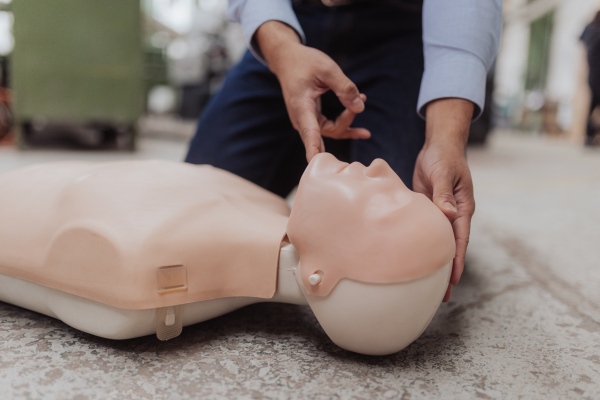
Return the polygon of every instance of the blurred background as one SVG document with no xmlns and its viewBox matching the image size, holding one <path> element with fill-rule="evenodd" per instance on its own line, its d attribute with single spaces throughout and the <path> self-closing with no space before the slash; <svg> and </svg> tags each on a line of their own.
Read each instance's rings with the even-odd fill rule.
<svg viewBox="0 0 600 400">
<path fill-rule="evenodd" d="M 187 141 L 194 132 L 194 124 L 211 94 L 218 90 L 227 71 L 246 51 L 241 27 L 226 20 L 227 0 L 141 0 L 86 2 L 71 0 L 37 2 L 30 0 L 0 0 L 0 136 L 4 137 L 3 145 L 15 145 L 22 149 L 56 147 L 134 150 L 137 137 L 158 137 Z M 582 40 L 584 29 L 591 23 L 600 7 L 599 0 L 505 0 L 504 5 L 504 26 L 501 45 L 495 66 L 488 76 L 487 104 L 484 116 L 472 126 L 470 140 L 471 144 L 484 144 L 493 127 L 525 134 L 550 135 L 592 146 L 598 143 L 588 127 L 591 97 L 588 81 L 587 43 L 591 52 L 600 53 L 598 29 Z M 596 113 L 591 115 L 591 122 L 594 128 L 600 120 Z"/>
<path fill-rule="evenodd" d="M 211 94 L 218 90 L 228 68 L 240 58 L 246 47 L 239 25 L 226 21 L 226 0 L 114 0 L 98 2 L 83 2 L 72 0 L 40 2 L 25 0 L 0 0 L 0 68 L 2 136 L 6 136 L 3 143 L 17 146 L 22 149 L 51 147 L 124 149 L 134 150 L 137 136 L 159 136 L 186 141 L 192 133 L 194 123 Z"/>
</svg>

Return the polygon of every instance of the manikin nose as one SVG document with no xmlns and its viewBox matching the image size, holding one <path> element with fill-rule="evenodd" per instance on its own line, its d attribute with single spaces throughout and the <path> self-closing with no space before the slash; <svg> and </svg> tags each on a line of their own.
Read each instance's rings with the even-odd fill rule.
<svg viewBox="0 0 600 400">
<path fill-rule="evenodd" d="M 372 178 L 384 176 L 386 175 L 391 171 L 391 167 L 382 159 L 377 158 L 373 161 L 370 166 L 366 168 L 364 172 L 366 176 Z"/>
</svg>

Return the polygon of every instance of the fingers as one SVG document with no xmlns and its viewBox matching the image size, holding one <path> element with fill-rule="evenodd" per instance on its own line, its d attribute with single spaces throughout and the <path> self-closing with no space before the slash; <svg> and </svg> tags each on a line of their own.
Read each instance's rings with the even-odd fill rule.
<svg viewBox="0 0 600 400">
<path fill-rule="evenodd" d="M 444 213 L 449 219 L 452 224 L 455 239 L 456 251 L 450 281 L 450 285 L 445 297 L 445 301 L 449 300 L 452 286 L 458 284 L 464 268 L 465 257 L 469 240 L 471 219 L 474 212 L 475 206 L 473 196 L 472 183 L 468 169 L 465 169 L 456 183 L 455 174 L 449 170 L 435 180 L 432 185 L 433 191 L 432 200 Z"/>
<path fill-rule="evenodd" d="M 432 200 L 437 207 L 449 218 L 452 223 L 458 214 L 457 204 L 453 194 L 455 185 L 454 174 L 447 172 L 433 182 L 433 196 Z"/>
<path fill-rule="evenodd" d="M 296 109 L 297 115 L 296 121 L 297 129 L 304 144 L 306 151 L 306 156 L 308 163 L 315 155 L 325 151 L 323 140 L 322 141 L 320 126 L 318 120 L 319 117 L 315 108 L 308 106 Z"/>
<path fill-rule="evenodd" d="M 309 162 L 317 154 L 325 151 L 322 135 L 337 139 L 367 139 L 371 137 L 370 133 L 367 129 L 361 128 L 349 128 L 357 114 L 346 108 L 334 121 L 329 120 L 320 113 L 320 97 L 316 102 L 310 101 L 297 102 L 295 106 L 290 108 L 290 118 L 296 128 L 299 132 L 305 147 L 307 160 Z M 366 95 L 360 93 L 359 98 L 361 102 L 366 101 Z"/>
<path fill-rule="evenodd" d="M 335 121 L 326 120 L 321 126 L 321 134 L 324 136 L 339 139 L 368 139 L 371 135 L 367 129 L 361 128 L 350 128 L 356 114 L 347 109 L 346 108 L 338 117 Z"/>
<path fill-rule="evenodd" d="M 464 269 L 464 265 L 465 257 L 469 240 L 471 216 L 469 215 L 465 215 L 456 219 L 453 224 L 456 244 L 456 253 L 453 264 L 453 268 L 450 283 L 453 285 L 457 285 L 460 279 L 460 277 Z"/>
<path fill-rule="evenodd" d="M 364 103 L 365 99 L 361 97 L 360 93 L 356 85 L 347 77 L 336 63 L 333 63 L 330 68 L 328 68 L 327 73 L 323 75 L 322 79 L 324 84 L 332 90 L 346 108 L 356 114 L 364 111 Z"/>
<path fill-rule="evenodd" d="M 443 302 L 448 302 L 450 299 L 453 286 L 452 284 L 449 284 L 446 292 L 443 299 Z"/>
</svg>

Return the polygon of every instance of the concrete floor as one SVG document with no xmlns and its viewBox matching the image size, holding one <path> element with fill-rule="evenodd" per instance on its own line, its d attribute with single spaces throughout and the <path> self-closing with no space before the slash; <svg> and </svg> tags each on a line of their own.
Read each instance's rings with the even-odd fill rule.
<svg viewBox="0 0 600 400">
<path fill-rule="evenodd" d="M 175 399 L 184 398 L 243 399 L 328 398 L 353 399 L 391 398 L 406 399 L 436 398 L 453 399 L 600 399 L 600 152 L 585 151 L 578 146 L 532 137 L 497 133 L 487 148 L 470 150 L 469 158 L 475 182 L 477 204 L 466 271 L 450 302 L 441 306 L 430 326 L 418 340 L 402 352 L 388 357 L 368 357 L 346 352 L 331 343 L 306 307 L 272 304 L 254 305 L 211 321 L 186 328 L 178 339 L 160 343 L 154 336 L 124 341 L 105 340 L 76 331 L 55 320 L 0 302 L 0 399 Z M 185 152 L 185 144 L 144 139 L 137 154 L 37 152 L 20 153 L 0 147 L 0 172 L 34 162 L 71 158 L 102 159 L 132 158 L 164 158 L 180 160 Z"/>
</svg>

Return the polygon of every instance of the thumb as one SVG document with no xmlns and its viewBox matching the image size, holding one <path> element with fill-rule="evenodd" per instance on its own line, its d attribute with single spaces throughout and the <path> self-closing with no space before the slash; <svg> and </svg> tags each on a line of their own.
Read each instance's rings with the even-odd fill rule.
<svg viewBox="0 0 600 400">
<path fill-rule="evenodd" d="M 356 114 L 361 113 L 365 107 L 364 103 L 366 99 L 359 91 L 356 85 L 346 76 L 338 65 L 334 63 L 333 67 L 329 69 L 327 73 L 323 78 L 324 83 L 334 92 L 342 104 L 349 110 Z"/>
<path fill-rule="evenodd" d="M 453 195 L 454 181 L 450 174 L 444 174 L 433 183 L 433 202 L 450 220 L 454 220 L 458 214 L 456 201 Z"/>
</svg>

